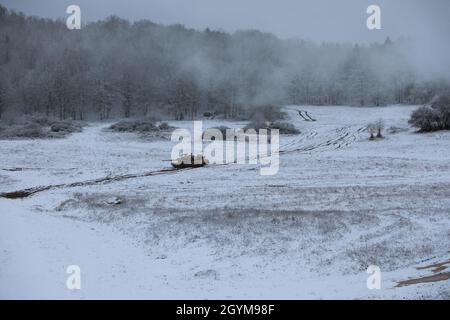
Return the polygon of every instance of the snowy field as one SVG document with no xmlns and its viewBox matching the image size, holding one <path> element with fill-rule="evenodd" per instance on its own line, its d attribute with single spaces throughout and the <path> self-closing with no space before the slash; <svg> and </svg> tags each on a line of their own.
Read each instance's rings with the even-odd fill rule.
<svg viewBox="0 0 450 320">
<path fill-rule="evenodd" d="M 330 107 L 303 107 L 316 121 L 304 121 L 293 107 L 286 107 L 290 121 L 301 131 L 301 135 L 281 136 L 280 172 L 273 176 L 260 176 L 258 165 L 239 165 L 213 166 L 120 180 L 46 190 L 22 199 L 0 199 L 0 298 L 51 298 L 74 299 L 84 298 L 217 299 L 450 299 L 450 131 L 419 135 L 406 123 L 415 106 L 397 106 L 374 108 Z M 169 141 L 147 141 L 134 135 L 104 131 L 109 123 L 91 123 L 83 132 L 74 134 L 65 139 L 0 141 L 0 192 L 9 192 L 33 187 L 79 182 L 127 174 L 139 175 L 170 167 L 169 159 L 174 143 Z M 66 267 L 77 264 L 81 269 L 81 290 L 70 291 L 66 287 Z M 380 118 L 385 121 L 385 139 L 369 142 L 365 125 Z M 366 285 L 368 265 L 378 265 L 381 270 L 381 290 L 369 290 Z M 241 127 L 246 124 L 205 121 L 205 126 Z M 189 123 L 171 122 L 172 126 L 183 127 Z M 399 286 L 402 281 L 414 279 Z"/>
</svg>

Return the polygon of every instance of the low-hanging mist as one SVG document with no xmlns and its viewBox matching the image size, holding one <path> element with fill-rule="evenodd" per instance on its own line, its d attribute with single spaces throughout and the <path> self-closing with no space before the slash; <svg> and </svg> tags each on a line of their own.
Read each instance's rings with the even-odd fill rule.
<svg viewBox="0 0 450 320">
<path fill-rule="evenodd" d="M 179 25 L 164 26 L 144 20 L 131 23 L 115 16 L 85 25 L 81 30 L 67 30 L 64 21 L 29 17 L 0 6 L 0 118 L 11 117 L 22 114 L 42 114 L 63 119 L 105 119 L 113 117 L 137 117 L 153 115 L 177 119 L 194 119 L 207 112 L 229 118 L 252 118 L 263 106 L 288 104 L 376 106 L 390 104 L 425 104 L 447 87 L 446 80 L 425 76 L 418 65 L 412 42 L 404 38 L 392 40 L 388 38 L 382 43 L 360 45 L 331 43 L 319 43 L 301 40 L 282 40 L 271 34 L 257 31 L 239 31 L 232 34 L 210 30 L 198 31 Z"/>
</svg>

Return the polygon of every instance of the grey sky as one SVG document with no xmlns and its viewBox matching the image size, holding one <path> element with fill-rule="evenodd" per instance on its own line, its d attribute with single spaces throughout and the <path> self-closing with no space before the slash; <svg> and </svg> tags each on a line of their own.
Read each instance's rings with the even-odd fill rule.
<svg viewBox="0 0 450 320">
<path fill-rule="evenodd" d="M 443 76 L 450 79 L 450 0 L 238 0 L 0 0 L 7 8 L 22 11 L 27 14 L 53 18 L 65 18 L 67 5 L 76 4 L 81 7 L 83 21 L 95 21 L 111 15 L 116 15 L 131 20 L 148 19 L 158 23 L 167 24 L 179 23 L 189 27 L 201 30 L 207 28 L 231 32 L 244 29 L 254 29 L 273 33 L 281 38 L 297 37 L 317 41 L 364 43 L 384 41 L 387 36 L 395 39 L 402 35 L 412 38 L 414 44 L 410 51 L 410 57 L 417 68 L 426 76 Z M 366 26 L 367 15 L 366 10 L 371 3 L 381 6 L 382 20 L 382 30 L 369 31 Z"/>
<path fill-rule="evenodd" d="M 401 35 L 412 36 L 421 39 L 444 39 L 450 32 L 450 1 L 445 0 L 289 0 L 0 0 L 8 8 L 39 16 L 57 18 L 65 17 L 65 8 L 70 4 L 77 4 L 81 7 L 83 21 L 91 21 L 101 19 L 113 14 L 132 20 L 149 19 L 155 22 L 166 24 L 180 23 L 192 28 L 203 29 L 207 27 L 232 32 L 239 29 L 256 29 L 273 33 L 282 38 L 299 37 L 318 41 L 355 42 L 364 42 L 381 41 L 388 35 L 395 38 Z M 366 27 L 366 7 L 371 4 L 381 5 L 383 30 L 369 31 Z"/>
</svg>

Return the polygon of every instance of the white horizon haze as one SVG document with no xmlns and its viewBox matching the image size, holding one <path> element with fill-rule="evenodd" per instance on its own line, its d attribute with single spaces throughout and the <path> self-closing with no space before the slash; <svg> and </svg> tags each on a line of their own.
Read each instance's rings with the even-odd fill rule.
<svg viewBox="0 0 450 320">
<path fill-rule="evenodd" d="M 9 9 L 23 12 L 28 15 L 57 19 L 67 18 L 66 9 L 69 5 L 75 4 L 81 7 L 83 23 L 100 20 L 113 15 L 132 21 L 146 19 L 163 25 L 180 24 L 199 30 L 208 28 L 232 33 L 239 30 L 258 30 L 271 33 L 282 39 L 297 38 L 318 42 L 363 43 L 383 42 L 387 37 L 394 39 L 405 37 L 414 39 L 413 54 L 413 63 L 421 68 L 424 75 L 450 77 L 450 42 L 447 37 L 450 32 L 450 0 L 343 0 L 339 1 L 325 0 L 206 0 L 130 0 L 126 1 L 114 0 L 0 0 L 0 4 Z M 381 30 L 368 30 L 366 23 L 368 16 L 367 7 L 374 4 L 381 7 Z"/>
</svg>

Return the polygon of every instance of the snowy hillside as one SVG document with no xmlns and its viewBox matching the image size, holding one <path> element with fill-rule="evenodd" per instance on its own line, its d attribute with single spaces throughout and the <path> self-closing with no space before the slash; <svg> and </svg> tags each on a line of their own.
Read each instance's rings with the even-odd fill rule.
<svg viewBox="0 0 450 320">
<path fill-rule="evenodd" d="M 418 135 L 407 123 L 414 106 L 398 106 L 365 108 L 345 107 L 301 107 L 287 106 L 288 118 L 302 133 L 280 137 L 280 170 L 275 176 L 260 176 L 258 165 L 213 165 L 195 169 L 149 174 L 170 167 L 170 154 L 174 143 L 166 140 L 147 141 L 132 134 L 115 133 L 103 130 L 110 123 L 92 123 L 83 131 L 62 139 L 0 141 L 0 192 L 10 192 L 40 186 L 56 186 L 21 199 L 0 198 L 0 298 L 92 298 L 273 299 L 446 298 L 450 297 L 449 269 L 450 253 L 450 131 Z M 77 264 L 81 270 L 81 290 L 71 291 L 66 288 L 66 267 Z M 369 290 L 366 285 L 368 265 L 380 266 L 382 281 L 381 290 Z M 370 142 L 366 124 L 381 118 L 385 123 L 384 138 Z M 205 126 L 243 127 L 246 123 L 207 120 Z M 305 121 L 297 111 L 300 107 L 318 121 Z M 188 127 L 190 122 L 172 121 L 171 126 Z M 126 179 L 92 180 L 136 174 Z M 399 285 L 400 281 L 419 279 Z"/>
</svg>

